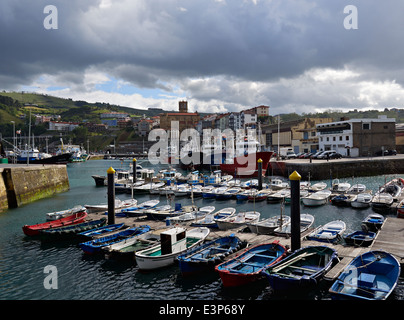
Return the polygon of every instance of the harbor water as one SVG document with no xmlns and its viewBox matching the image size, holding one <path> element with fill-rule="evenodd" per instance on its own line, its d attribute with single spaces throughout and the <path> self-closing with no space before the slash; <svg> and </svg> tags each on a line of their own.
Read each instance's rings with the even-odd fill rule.
<svg viewBox="0 0 404 320">
<path fill-rule="evenodd" d="M 43 243 L 39 240 L 26 237 L 22 231 L 22 226 L 46 221 L 46 212 L 68 209 L 77 205 L 107 203 L 107 187 L 96 187 L 92 174 L 106 175 L 107 168 L 128 168 L 131 160 L 93 160 L 85 162 L 68 164 L 70 190 L 42 200 L 0 213 L 0 300 L 168 300 L 275 300 L 291 298 L 275 296 L 265 282 L 242 288 L 227 289 L 223 287 L 219 276 L 215 272 L 201 276 L 184 278 L 176 265 L 147 273 L 139 272 L 137 266 L 132 262 L 123 262 L 85 255 L 76 243 L 67 242 L 51 243 Z M 315 227 L 340 218 L 347 224 L 346 233 L 361 229 L 362 220 L 373 210 L 369 209 L 358 210 L 348 207 L 338 207 L 329 204 L 319 207 L 309 208 L 302 206 L 301 213 L 309 213 L 315 216 Z M 226 207 L 235 207 L 239 211 L 255 210 L 261 213 L 261 218 L 278 215 L 281 209 L 280 204 L 270 204 L 265 201 L 256 203 L 246 202 L 239 203 L 235 200 L 219 201 L 196 198 L 193 202 L 199 206 L 214 205 L 216 210 Z M 345 179 L 340 180 L 352 183 L 362 183 L 375 192 L 381 185 L 395 177 L 391 175 Z M 309 294 L 297 298 L 312 300 L 330 300 L 327 285 L 320 285 L 317 289 Z M 46 287 L 47 266 L 55 266 L 57 271 L 57 288 L 50 289 Z M 400 278 L 400 282 L 390 299 L 397 300 L 404 300 L 404 279 Z M 134 195 L 141 202 L 157 197 L 156 195 Z M 187 198 L 179 198 L 174 200 L 184 205 L 190 204 L 191 200 Z M 160 167 L 150 165 L 147 161 L 143 163 L 139 162 L 143 167 L 152 168 L 157 171 Z M 131 198 L 131 194 L 116 194 L 119 199 Z M 166 204 L 167 198 L 158 196 L 161 204 Z M 290 207 L 286 205 L 284 214 L 289 214 Z M 324 180 L 330 186 L 331 178 Z"/>
</svg>

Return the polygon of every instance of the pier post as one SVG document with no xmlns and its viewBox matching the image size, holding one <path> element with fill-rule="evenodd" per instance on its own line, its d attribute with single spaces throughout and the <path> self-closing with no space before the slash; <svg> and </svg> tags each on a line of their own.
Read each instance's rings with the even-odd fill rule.
<svg viewBox="0 0 404 320">
<path fill-rule="evenodd" d="M 262 159 L 258 159 L 258 173 L 257 171 L 258 177 L 258 190 L 262 190 L 262 164 L 263 160 Z"/>
<path fill-rule="evenodd" d="M 296 250 L 300 249 L 301 245 L 300 232 L 300 182 L 301 176 L 295 171 L 289 176 L 291 188 L 291 215 L 290 213 L 291 219 L 291 249 L 293 253 Z"/>
<path fill-rule="evenodd" d="M 107 170 L 108 190 L 108 225 L 115 224 L 115 191 L 114 180 L 115 170 L 111 167 Z"/>
<path fill-rule="evenodd" d="M 133 158 L 133 183 L 136 183 L 137 179 L 137 159 L 135 158 Z"/>
</svg>

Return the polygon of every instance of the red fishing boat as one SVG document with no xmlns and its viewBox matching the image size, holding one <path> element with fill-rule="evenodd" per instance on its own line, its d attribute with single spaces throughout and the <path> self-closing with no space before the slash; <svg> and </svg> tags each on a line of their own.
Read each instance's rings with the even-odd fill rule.
<svg viewBox="0 0 404 320">
<path fill-rule="evenodd" d="M 282 260 L 287 255 L 287 249 L 283 246 L 279 244 L 279 241 L 274 241 L 273 243 L 261 244 L 256 245 L 245 250 L 239 255 L 215 267 L 215 269 L 219 274 L 224 287 L 233 287 L 247 284 L 259 280 L 263 278 L 261 271 L 270 266 Z"/>
<path fill-rule="evenodd" d="M 270 160 L 273 153 L 272 151 L 259 151 L 261 152 L 256 152 L 246 155 L 242 155 L 234 158 L 233 163 L 226 163 L 220 164 L 221 171 L 238 177 L 258 177 L 258 160 L 261 159 L 262 161 L 262 174 L 265 175 Z"/>
<path fill-rule="evenodd" d="M 52 228 L 56 228 L 65 226 L 77 224 L 83 222 L 87 216 L 88 215 L 86 210 L 83 210 L 63 218 L 38 224 L 32 225 L 24 225 L 22 228 L 25 235 L 32 236 L 39 235 L 39 231 L 42 230 L 47 230 Z"/>
</svg>

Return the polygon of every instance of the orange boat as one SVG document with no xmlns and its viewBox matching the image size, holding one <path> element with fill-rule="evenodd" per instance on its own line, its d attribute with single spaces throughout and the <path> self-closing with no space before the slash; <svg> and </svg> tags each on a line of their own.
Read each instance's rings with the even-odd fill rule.
<svg viewBox="0 0 404 320">
<path fill-rule="evenodd" d="M 87 216 L 87 210 L 83 210 L 63 218 L 55 220 L 33 225 L 25 225 L 22 227 L 24 234 L 28 235 L 29 236 L 33 236 L 38 235 L 40 230 L 47 230 L 52 228 L 56 228 L 65 226 L 72 225 L 83 222 Z"/>
</svg>

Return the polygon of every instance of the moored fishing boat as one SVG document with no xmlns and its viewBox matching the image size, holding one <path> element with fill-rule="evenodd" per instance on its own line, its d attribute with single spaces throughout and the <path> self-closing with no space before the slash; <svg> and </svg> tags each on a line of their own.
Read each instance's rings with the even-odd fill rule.
<svg viewBox="0 0 404 320">
<path fill-rule="evenodd" d="M 285 200 L 286 197 L 290 197 L 291 192 L 290 189 L 282 189 L 275 192 L 268 194 L 267 198 L 267 202 L 270 203 L 278 203 Z"/>
<path fill-rule="evenodd" d="M 118 213 L 116 213 L 116 216 L 139 216 L 146 215 L 145 210 L 156 207 L 159 203 L 161 201 L 157 200 L 148 200 L 150 201 L 146 201 L 134 206 L 123 209 Z"/>
<path fill-rule="evenodd" d="M 351 206 L 351 203 L 357 196 L 353 194 L 338 194 L 331 198 L 331 203 L 332 205 L 344 207 Z"/>
<path fill-rule="evenodd" d="M 180 227 L 176 227 L 160 233 L 161 238 L 160 243 L 147 249 L 136 252 L 135 255 L 139 270 L 144 271 L 148 271 L 172 265 L 176 260 L 177 256 L 194 247 L 203 242 L 211 231 L 208 228 L 200 227 L 189 230 Z"/>
<path fill-rule="evenodd" d="M 213 271 L 215 266 L 220 263 L 229 255 L 241 249 L 245 244 L 237 237 L 233 235 L 226 236 L 215 239 L 195 247 L 178 256 L 179 267 L 183 275 L 189 275 L 209 271 Z"/>
<path fill-rule="evenodd" d="M 97 228 L 104 226 L 107 223 L 106 218 L 101 218 L 101 219 L 84 222 L 67 226 L 57 228 L 53 228 L 40 231 L 40 235 L 42 240 L 47 241 L 57 240 L 70 239 L 77 236 L 78 233 Z"/>
<path fill-rule="evenodd" d="M 305 206 L 320 206 L 326 204 L 331 194 L 331 190 L 322 190 L 309 194 L 308 196 L 300 198 Z"/>
<path fill-rule="evenodd" d="M 307 230 L 313 225 L 314 221 L 314 216 L 309 214 L 304 213 L 300 215 L 300 231 L 301 233 Z M 291 234 L 291 223 L 286 223 L 288 224 L 283 224 L 278 226 L 277 228 L 273 230 L 274 235 L 286 236 L 290 236 Z"/>
<path fill-rule="evenodd" d="M 370 207 L 370 206 L 372 199 L 372 195 L 369 193 L 360 193 L 354 197 L 350 204 L 354 208 L 361 209 Z"/>
<path fill-rule="evenodd" d="M 166 224 L 168 219 L 169 220 L 169 224 L 182 223 L 200 219 L 211 213 L 215 210 L 215 206 L 206 206 L 199 208 L 197 211 L 187 212 L 183 214 L 174 217 L 168 218 L 166 220 Z"/>
<path fill-rule="evenodd" d="M 248 196 L 248 201 L 252 202 L 256 202 L 263 201 L 267 199 L 269 195 L 273 193 L 274 192 L 268 189 L 261 190 L 257 190 L 253 189 Z"/>
<path fill-rule="evenodd" d="M 366 247 L 370 246 L 373 242 L 376 236 L 375 232 L 368 231 L 364 231 L 360 230 L 362 231 L 355 231 L 345 236 L 344 235 L 344 240 L 347 245 L 351 245 L 355 246 Z"/>
<path fill-rule="evenodd" d="M 134 206 L 136 206 L 138 200 L 134 199 L 129 199 L 125 200 L 115 199 L 114 208 L 118 211 L 122 209 Z M 108 204 L 103 203 L 105 204 L 89 205 L 85 205 L 83 206 L 87 209 L 88 213 L 92 213 L 101 212 L 108 210 Z"/>
<path fill-rule="evenodd" d="M 388 213 L 394 201 L 394 199 L 392 195 L 388 193 L 376 193 L 372 199 L 371 204 L 372 209 L 376 212 L 384 213 Z"/>
<path fill-rule="evenodd" d="M 333 243 L 338 242 L 341 238 L 346 229 L 346 225 L 344 221 L 340 220 L 337 220 L 329 222 L 328 223 L 315 229 L 313 232 L 310 233 L 305 237 L 309 240 L 314 240 L 322 242 L 328 242 Z"/>
<path fill-rule="evenodd" d="M 309 288 L 316 285 L 323 278 L 324 274 L 330 270 L 337 259 L 337 251 L 327 246 L 309 246 L 297 250 L 290 255 L 279 262 L 263 270 L 262 274 L 267 278 L 270 285 L 275 292 L 291 292 Z"/>
<path fill-rule="evenodd" d="M 46 216 L 47 221 L 51 221 L 55 220 L 60 219 L 69 215 L 74 214 L 81 211 L 85 211 L 87 209 L 84 207 L 79 205 L 69 209 L 59 211 L 51 212 L 47 213 Z"/>
<path fill-rule="evenodd" d="M 326 188 L 327 188 L 327 184 L 324 182 L 319 182 L 317 183 L 316 183 L 312 185 L 308 188 L 309 192 L 315 192 L 323 190 Z"/>
<path fill-rule="evenodd" d="M 222 220 L 236 213 L 236 209 L 232 207 L 228 207 L 220 210 L 214 213 L 208 214 L 203 218 L 195 221 L 196 222 L 191 223 L 191 226 L 207 227 L 212 228 L 218 228 L 216 220 Z"/>
<path fill-rule="evenodd" d="M 156 234 L 151 231 L 149 231 L 138 236 L 130 238 L 126 240 L 103 247 L 102 246 L 102 250 L 104 254 L 107 259 L 128 260 L 135 260 L 135 252 L 146 249 L 159 243 L 160 242 L 160 238 L 159 234 Z"/>
<path fill-rule="evenodd" d="M 227 189 L 223 192 L 219 193 L 216 194 L 216 200 L 226 200 L 234 198 L 236 198 L 236 195 L 241 192 L 242 189 L 238 187 L 232 187 Z"/>
<path fill-rule="evenodd" d="M 340 182 L 339 179 L 334 179 L 332 182 L 331 187 L 331 191 L 334 193 L 344 193 L 348 191 L 350 189 L 351 185 L 350 183 L 346 182 Z"/>
<path fill-rule="evenodd" d="M 146 215 L 148 219 L 155 220 L 165 220 L 165 219 L 178 216 L 188 212 L 198 211 L 198 207 L 195 205 L 191 205 L 183 206 L 179 203 L 176 203 L 174 209 L 170 206 L 170 207 L 166 206 L 157 210 L 153 210 L 153 208 L 145 210 Z"/>
<path fill-rule="evenodd" d="M 117 223 L 119 224 L 104 225 L 106 226 L 99 227 L 85 231 L 79 232 L 77 235 L 79 238 L 86 239 L 96 238 L 119 230 L 126 226 L 125 225 L 124 223 Z"/>
<path fill-rule="evenodd" d="M 381 229 L 382 226 L 385 220 L 384 216 L 380 214 L 374 213 L 373 214 L 369 214 L 362 222 L 362 228 L 363 228 L 370 231 L 376 232 Z"/>
<path fill-rule="evenodd" d="M 29 236 L 34 236 L 39 235 L 40 230 L 45 230 L 49 229 L 54 228 L 76 224 L 83 222 L 86 218 L 88 214 L 87 211 L 82 211 L 75 213 L 66 217 L 33 225 L 25 225 L 22 227 L 24 234 L 25 234 Z"/>
<path fill-rule="evenodd" d="M 95 254 L 101 252 L 102 247 L 103 247 L 116 243 L 138 236 L 149 231 L 150 231 L 150 226 L 146 225 L 140 225 L 142 226 L 133 227 L 110 235 L 85 242 L 79 244 L 79 246 L 83 251 L 84 253 L 89 254 Z"/>
<path fill-rule="evenodd" d="M 350 264 L 346 266 L 335 282 L 332 285 L 329 290 L 332 299 L 375 300 L 386 300 L 393 291 L 397 284 L 401 271 L 400 264 L 396 258 L 388 252 L 376 250 L 363 253 L 352 260 Z"/>
<path fill-rule="evenodd" d="M 224 287 L 232 287 L 244 285 L 262 279 L 261 271 L 275 263 L 282 260 L 286 255 L 287 251 L 285 247 L 281 245 L 277 241 L 272 243 L 260 244 L 248 248 L 234 258 L 227 261 L 215 267 L 215 269 L 219 274 Z"/>
<path fill-rule="evenodd" d="M 260 217 L 260 212 L 254 211 L 250 211 L 246 212 L 240 212 L 236 214 L 221 220 L 217 219 L 215 219 L 219 229 L 224 230 L 226 230 L 234 228 L 241 227 L 244 225 L 258 221 Z"/>
<path fill-rule="evenodd" d="M 275 229 L 281 226 L 289 225 L 291 220 L 290 216 L 285 215 L 280 215 L 274 216 L 260 221 L 252 222 L 254 223 L 249 223 L 248 226 L 251 232 L 258 234 L 264 234 L 268 235 L 273 234 Z"/>
</svg>

